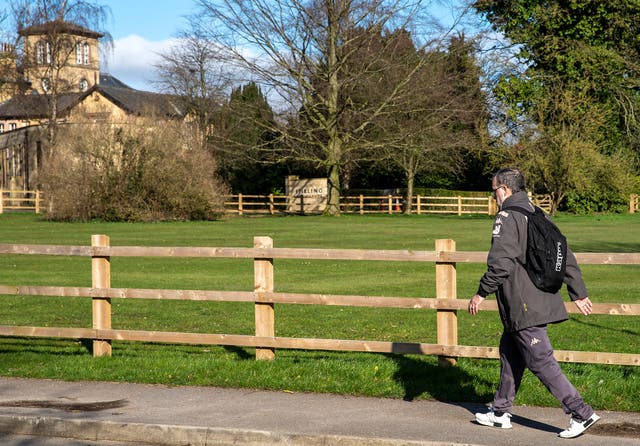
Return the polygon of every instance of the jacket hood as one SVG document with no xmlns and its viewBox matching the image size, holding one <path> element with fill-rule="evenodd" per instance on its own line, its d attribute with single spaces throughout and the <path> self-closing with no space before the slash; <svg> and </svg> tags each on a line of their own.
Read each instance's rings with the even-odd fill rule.
<svg viewBox="0 0 640 446">
<path fill-rule="evenodd" d="M 520 191 L 513 194 L 504 200 L 504 201 L 500 209 L 512 206 L 522 207 L 531 211 L 534 211 L 535 209 L 530 200 L 526 191 Z"/>
</svg>

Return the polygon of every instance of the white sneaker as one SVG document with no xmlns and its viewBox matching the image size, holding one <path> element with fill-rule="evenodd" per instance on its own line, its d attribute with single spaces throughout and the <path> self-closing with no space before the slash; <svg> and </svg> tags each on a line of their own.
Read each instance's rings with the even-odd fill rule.
<svg viewBox="0 0 640 446">
<path fill-rule="evenodd" d="M 562 438 L 574 438 L 580 435 L 599 420 L 601 418 L 594 413 L 590 418 L 584 421 L 580 422 L 576 420 L 572 417 L 570 420 L 570 424 L 569 428 L 559 433 L 558 436 Z"/>
<path fill-rule="evenodd" d="M 506 413 L 500 416 L 496 416 L 492 409 L 488 413 L 476 413 L 475 416 L 477 422 L 482 425 L 501 428 L 504 429 L 508 429 L 512 428 L 510 419 L 512 414 Z"/>
</svg>

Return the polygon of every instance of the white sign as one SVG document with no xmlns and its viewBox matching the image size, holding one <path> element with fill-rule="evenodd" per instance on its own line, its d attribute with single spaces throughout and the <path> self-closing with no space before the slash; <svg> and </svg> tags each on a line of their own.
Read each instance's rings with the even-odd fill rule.
<svg viewBox="0 0 640 446">
<path fill-rule="evenodd" d="M 286 180 L 286 194 L 290 197 L 288 207 L 289 212 L 299 212 L 303 213 L 312 212 L 321 212 L 325 210 L 328 198 L 328 183 L 326 178 L 322 178 L 300 179 L 296 176 L 289 176 Z"/>
</svg>

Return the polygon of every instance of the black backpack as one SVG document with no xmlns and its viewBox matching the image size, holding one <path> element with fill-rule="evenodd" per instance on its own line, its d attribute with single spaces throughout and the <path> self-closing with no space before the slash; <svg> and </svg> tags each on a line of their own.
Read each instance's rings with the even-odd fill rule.
<svg viewBox="0 0 640 446">
<path fill-rule="evenodd" d="M 520 207 L 508 207 L 501 210 L 513 210 L 525 214 L 528 218 L 526 264 L 524 265 L 529 276 L 536 287 L 543 291 L 553 293 L 557 292 L 562 286 L 566 270 L 567 242 L 565 237 L 558 228 L 537 205 L 534 212 Z"/>
</svg>

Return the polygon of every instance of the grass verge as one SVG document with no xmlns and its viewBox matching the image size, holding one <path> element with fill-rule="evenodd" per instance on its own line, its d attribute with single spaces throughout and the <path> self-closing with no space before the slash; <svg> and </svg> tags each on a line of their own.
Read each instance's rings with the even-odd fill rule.
<svg viewBox="0 0 640 446">
<path fill-rule="evenodd" d="M 115 342 L 113 358 L 91 358 L 86 341 L 43 339 L 0 338 L 0 375 L 78 380 L 100 380 L 174 384 L 223 386 L 338 393 L 410 399 L 432 398 L 450 401 L 490 401 L 497 383 L 499 368 L 496 360 L 460 359 L 456 368 L 438 369 L 436 357 L 279 350 L 274 362 L 255 362 L 252 349 Z M 437 238 L 453 238 L 459 250 L 480 251 L 488 249 L 492 218 L 479 216 L 374 216 L 235 218 L 220 222 L 134 224 L 116 223 L 50 223 L 31 215 L 0 215 L 0 243 L 27 243 L 89 245 L 91 234 L 108 234 L 112 245 L 167 246 L 251 246 L 253 236 L 272 236 L 275 246 L 286 247 L 432 250 Z M 360 262 L 277 260 L 275 265 L 276 291 L 423 297 L 435 297 L 435 265 L 400 262 Z M 431 311 L 278 305 L 276 309 L 276 334 L 282 336 L 421 342 L 435 342 L 435 313 Z M 254 286 L 252 261 L 228 259 L 166 259 L 112 258 L 112 287 L 249 290 Z M 251 304 L 199 302 L 113 301 L 114 328 L 240 334 L 253 334 L 253 310 Z M 555 347 L 561 349 L 638 353 L 639 317 L 572 316 L 570 321 L 548 328 Z M 598 409 L 640 411 L 640 368 L 563 363 L 563 369 L 588 402 Z M 634 215 L 585 217 L 562 215 L 555 218 L 576 252 L 640 252 L 640 218 Z M 91 327 L 90 301 L 76 298 L 0 296 L 0 324 Z M 91 286 L 90 260 L 83 258 L 1 255 L 2 284 Z M 583 273 L 594 302 L 640 302 L 640 266 L 584 265 Z M 459 313 L 459 343 L 466 345 L 496 346 L 502 329 L 496 312 L 483 312 L 475 318 Z M 535 378 L 527 371 L 516 404 L 558 405 Z M 460 264 L 458 268 L 458 298 L 465 299 L 472 295 L 485 266 Z"/>
</svg>

